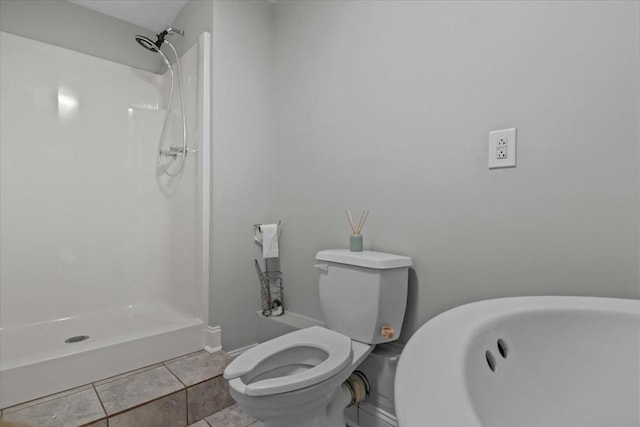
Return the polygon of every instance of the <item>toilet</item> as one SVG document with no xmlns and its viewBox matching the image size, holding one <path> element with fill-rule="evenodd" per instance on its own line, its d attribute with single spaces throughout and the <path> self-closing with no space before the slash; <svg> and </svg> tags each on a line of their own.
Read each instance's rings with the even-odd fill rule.
<svg viewBox="0 0 640 427">
<path fill-rule="evenodd" d="M 316 256 L 319 281 L 320 300 L 326 327 L 315 326 L 289 333 L 258 345 L 241 354 L 228 365 L 223 376 L 228 382 L 230 394 L 241 408 L 256 419 L 260 427 L 345 427 L 344 408 L 364 398 L 362 380 L 354 371 L 373 349 L 375 345 L 396 340 L 400 334 L 406 306 L 408 282 L 408 269 L 413 263 L 410 257 L 373 251 L 353 252 L 341 249 L 319 251 Z"/>
</svg>

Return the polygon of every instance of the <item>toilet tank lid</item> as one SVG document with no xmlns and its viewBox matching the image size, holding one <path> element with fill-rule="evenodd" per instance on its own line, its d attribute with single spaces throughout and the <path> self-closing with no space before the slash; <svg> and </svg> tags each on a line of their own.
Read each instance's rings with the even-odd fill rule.
<svg viewBox="0 0 640 427">
<path fill-rule="evenodd" d="M 411 257 L 399 255 L 373 251 L 352 252 L 347 249 L 331 249 L 317 252 L 316 256 L 316 260 L 321 261 L 338 263 L 374 269 L 390 269 L 408 267 L 413 266 Z"/>
</svg>

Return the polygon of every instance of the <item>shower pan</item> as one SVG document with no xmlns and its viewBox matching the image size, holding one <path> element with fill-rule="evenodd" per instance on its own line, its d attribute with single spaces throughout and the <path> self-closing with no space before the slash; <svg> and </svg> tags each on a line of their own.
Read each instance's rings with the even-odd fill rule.
<svg viewBox="0 0 640 427">
<path fill-rule="evenodd" d="M 204 348 L 208 314 L 209 135 L 209 76 L 210 34 L 202 33 L 197 43 L 180 58 L 183 90 L 175 84 L 176 98 L 184 97 L 184 111 L 177 102 L 169 103 L 171 87 L 171 65 L 160 75 L 3 32 L 0 38 L 0 233 L 0 409 Z M 186 147 L 180 157 L 166 159 L 173 174 L 166 174 L 157 159 L 169 146 Z"/>
</svg>

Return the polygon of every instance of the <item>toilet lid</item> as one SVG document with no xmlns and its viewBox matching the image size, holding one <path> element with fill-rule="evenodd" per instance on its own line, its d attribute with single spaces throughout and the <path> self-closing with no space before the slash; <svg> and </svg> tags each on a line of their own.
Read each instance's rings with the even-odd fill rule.
<svg viewBox="0 0 640 427">
<path fill-rule="evenodd" d="M 243 353 L 230 363 L 225 370 L 224 377 L 236 391 L 249 396 L 260 396 L 277 394 L 300 389 L 316 384 L 338 373 L 348 366 L 352 360 L 352 352 L 351 339 L 343 334 L 318 326 L 314 326 L 287 334 L 258 345 Z M 241 377 L 256 371 L 259 365 L 264 362 L 272 368 L 277 367 L 280 362 L 283 366 L 292 362 L 287 358 L 286 351 L 300 347 L 311 347 L 322 351 L 327 357 L 316 365 L 305 370 L 288 375 L 278 376 L 247 383 Z M 278 353 L 283 356 L 277 358 Z"/>
</svg>

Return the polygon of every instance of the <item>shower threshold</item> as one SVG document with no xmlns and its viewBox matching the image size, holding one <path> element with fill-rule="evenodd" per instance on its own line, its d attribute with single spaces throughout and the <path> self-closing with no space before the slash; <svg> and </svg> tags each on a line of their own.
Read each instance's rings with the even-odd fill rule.
<svg viewBox="0 0 640 427">
<path fill-rule="evenodd" d="M 195 351 L 203 348 L 205 323 L 202 319 L 191 317 L 163 304 L 144 304 L 115 308 L 52 321 L 4 327 L 0 331 L 0 408 L 9 406 L 68 389 Z"/>
</svg>

